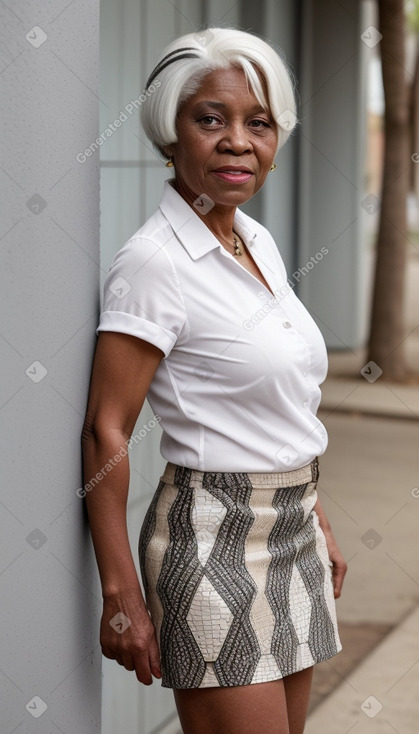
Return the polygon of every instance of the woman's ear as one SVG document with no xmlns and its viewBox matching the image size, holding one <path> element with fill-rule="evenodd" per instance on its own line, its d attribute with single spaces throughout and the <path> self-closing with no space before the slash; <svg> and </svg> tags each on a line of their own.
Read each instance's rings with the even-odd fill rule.
<svg viewBox="0 0 419 734">
<path fill-rule="evenodd" d="M 166 147 L 162 147 L 161 150 L 163 154 L 166 158 L 171 159 L 173 156 L 174 152 L 171 146 L 164 146 Z"/>
</svg>

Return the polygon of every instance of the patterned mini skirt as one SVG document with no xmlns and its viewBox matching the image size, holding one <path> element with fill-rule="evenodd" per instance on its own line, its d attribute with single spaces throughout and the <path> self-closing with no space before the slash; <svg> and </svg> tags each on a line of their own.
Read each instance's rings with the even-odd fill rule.
<svg viewBox="0 0 419 734">
<path fill-rule="evenodd" d="M 318 464 L 316 458 L 312 463 L 299 469 L 278 473 L 232 473 L 202 472 L 168 463 L 142 524 L 139 542 L 139 558 L 147 605 L 155 627 L 160 650 L 163 687 L 180 689 L 247 685 L 279 679 L 332 657 L 341 650 L 337 626 L 331 567 L 324 535 L 313 507 L 317 499 Z"/>
</svg>

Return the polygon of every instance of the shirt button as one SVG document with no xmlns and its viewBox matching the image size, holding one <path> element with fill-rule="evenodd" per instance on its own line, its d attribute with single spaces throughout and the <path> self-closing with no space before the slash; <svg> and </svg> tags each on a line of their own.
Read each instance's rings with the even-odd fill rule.
<svg viewBox="0 0 419 734">
<path fill-rule="evenodd" d="M 287 329 L 291 327 L 292 326 L 290 322 L 289 321 L 286 321 L 282 322 L 283 327 Z"/>
<path fill-rule="evenodd" d="M 306 410 L 307 409 L 310 407 L 310 402 L 311 401 L 307 400 L 303 402 L 303 406 Z"/>
</svg>

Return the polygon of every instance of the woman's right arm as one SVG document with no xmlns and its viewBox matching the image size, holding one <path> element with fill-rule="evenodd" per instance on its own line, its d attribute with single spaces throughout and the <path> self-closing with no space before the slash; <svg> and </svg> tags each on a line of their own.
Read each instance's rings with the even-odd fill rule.
<svg viewBox="0 0 419 734">
<path fill-rule="evenodd" d="M 163 352 L 152 344 L 130 335 L 113 332 L 99 332 L 92 372 L 88 403 L 82 436 L 84 487 L 98 474 L 99 482 L 94 481 L 85 496 L 93 542 L 101 580 L 104 605 L 100 633 L 102 652 L 107 657 L 116 660 L 128 670 L 135 670 L 139 681 L 148 685 L 152 683 L 152 676 L 161 677 L 158 648 L 154 629 L 143 598 L 129 543 L 126 518 L 126 509 L 129 481 L 129 458 L 125 451 L 155 372 L 163 356 Z M 106 465 L 113 467 L 106 471 Z"/>
</svg>

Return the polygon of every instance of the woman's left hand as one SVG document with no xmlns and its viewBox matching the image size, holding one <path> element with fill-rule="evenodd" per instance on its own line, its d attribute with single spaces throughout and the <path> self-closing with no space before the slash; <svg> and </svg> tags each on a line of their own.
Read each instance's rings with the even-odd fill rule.
<svg viewBox="0 0 419 734">
<path fill-rule="evenodd" d="M 325 536 L 330 561 L 332 564 L 332 572 L 334 595 L 335 600 L 340 597 L 344 579 L 347 571 L 347 565 L 334 537 L 333 533 L 330 528 L 322 528 Z"/>
<path fill-rule="evenodd" d="M 347 571 L 347 565 L 341 552 L 338 546 L 330 525 L 319 499 L 317 499 L 314 509 L 319 519 L 319 524 L 324 534 L 326 541 L 329 558 L 332 565 L 332 570 L 334 597 L 336 599 L 340 597 L 344 579 Z"/>
</svg>

